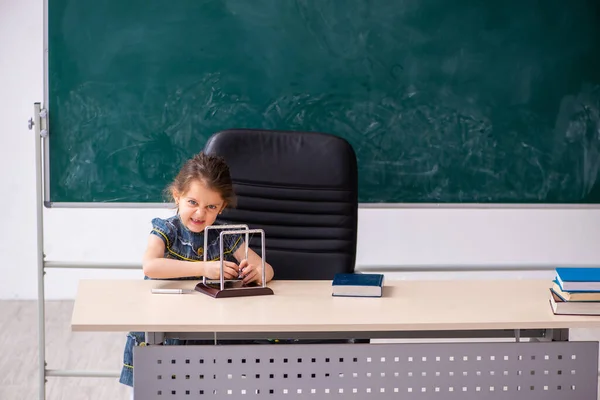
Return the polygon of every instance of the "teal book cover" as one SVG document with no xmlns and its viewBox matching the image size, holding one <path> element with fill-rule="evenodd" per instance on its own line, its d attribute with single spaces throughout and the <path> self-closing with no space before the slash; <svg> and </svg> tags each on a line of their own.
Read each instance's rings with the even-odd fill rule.
<svg viewBox="0 0 600 400">
<path fill-rule="evenodd" d="M 562 268 L 556 268 L 556 279 L 560 287 L 564 291 L 600 291 L 600 268 L 579 268 L 581 267 L 573 268 L 568 268 L 564 267 Z"/>
<path fill-rule="evenodd" d="M 383 293 L 384 274 L 355 274 L 339 273 L 334 276 L 332 284 L 332 296 L 363 297 L 381 297 Z"/>
</svg>

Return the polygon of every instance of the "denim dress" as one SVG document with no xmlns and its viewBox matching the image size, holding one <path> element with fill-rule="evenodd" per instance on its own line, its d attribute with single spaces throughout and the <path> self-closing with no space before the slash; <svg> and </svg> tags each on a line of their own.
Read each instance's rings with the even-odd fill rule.
<svg viewBox="0 0 600 400">
<path fill-rule="evenodd" d="M 219 235 L 222 230 L 214 229 L 208 231 L 207 249 L 204 249 L 204 232 L 196 233 L 188 230 L 177 215 L 166 219 L 156 218 L 152 220 L 152 227 L 151 234 L 155 235 L 162 239 L 165 244 L 165 258 L 189 261 L 203 261 L 204 251 L 207 251 L 207 261 L 213 261 L 218 260 L 220 256 Z M 133 350 L 135 346 L 145 345 L 145 332 L 130 332 L 127 336 L 123 358 L 123 365 L 119 382 L 129 386 L 133 386 Z M 224 236 L 223 244 L 224 250 L 224 260 L 237 262 L 232 254 L 244 243 L 242 235 L 231 234 Z M 213 340 L 190 340 L 168 339 L 163 343 L 167 345 L 212 344 Z M 200 280 L 201 276 L 177 278 L 183 280 Z M 217 222 L 213 225 L 222 225 Z"/>
</svg>

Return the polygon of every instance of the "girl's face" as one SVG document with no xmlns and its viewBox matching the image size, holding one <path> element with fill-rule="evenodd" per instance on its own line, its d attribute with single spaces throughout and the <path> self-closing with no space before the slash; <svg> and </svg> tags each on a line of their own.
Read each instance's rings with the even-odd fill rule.
<svg viewBox="0 0 600 400">
<path fill-rule="evenodd" d="M 204 228 L 213 224 L 221 211 L 225 208 L 226 204 L 219 193 L 210 189 L 201 181 L 195 180 L 190 183 L 189 188 L 185 193 L 173 193 L 173 196 L 178 206 L 180 218 L 184 225 L 192 232 L 203 232 Z"/>
</svg>

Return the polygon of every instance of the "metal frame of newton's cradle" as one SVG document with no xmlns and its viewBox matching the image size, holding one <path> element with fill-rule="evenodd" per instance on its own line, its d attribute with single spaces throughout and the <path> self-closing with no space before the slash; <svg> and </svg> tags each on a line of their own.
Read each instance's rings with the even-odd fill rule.
<svg viewBox="0 0 600 400">
<path fill-rule="evenodd" d="M 234 297 L 264 295 L 272 295 L 274 291 L 266 286 L 266 274 L 265 261 L 266 257 L 265 242 L 265 232 L 261 229 L 249 229 L 248 225 L 244 224 L 239 224 L 235 225 L 218 225 L 205 227 L 204 234 L 203 261 L 207 262 L 208 235 L 210 230 L 221 230 L 219 237 L 219 241 L 220 253 L 219 257 L 220 267 L 220 279 L 211 281 L 204 276 L 201 282 L 195 286 L 195 290 L 207 295 L 217 298 L 226 297 Z M 226 288 L 226 281 L 224 277 L 224 235 L 245 234 L 245 255 L 244 259 L 248 260 L 249 240 L 249 233 L 257 233 L 261 235 L 261 253 L 262 257 L 261 274 L 261 285 L 255 286 L 244 286 L 240 278 L 227 281 L 234 286 L 230 288 Z"/>
</svg>

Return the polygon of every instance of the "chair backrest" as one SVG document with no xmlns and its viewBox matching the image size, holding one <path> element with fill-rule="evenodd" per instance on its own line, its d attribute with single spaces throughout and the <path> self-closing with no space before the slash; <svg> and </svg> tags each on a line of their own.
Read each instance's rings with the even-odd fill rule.
<svg viewBox="0 0 600 400">
<path fill-rule="evenodd" d="M 353 273 L 356 256 L 358 195 L 357 163 L 355 153 L 348 141 L 333 135 L 309 132 L 274 131 L 250 129 L 235 129 L 216 133 L 206 143 L 204 152 L 223 156 L 230 168 L 238 201 L 237 208 L 225 211 L 218 219 L 226 223 L 246 223 L 252 228 L 264 229 L 266 237 L 266 260 L 274 267 L 275 279 L 332 279 L 335 273 Z M 260 254 L 260 238 L 255 236 L 250 241 L 250 246 Z"/>
</svg>

